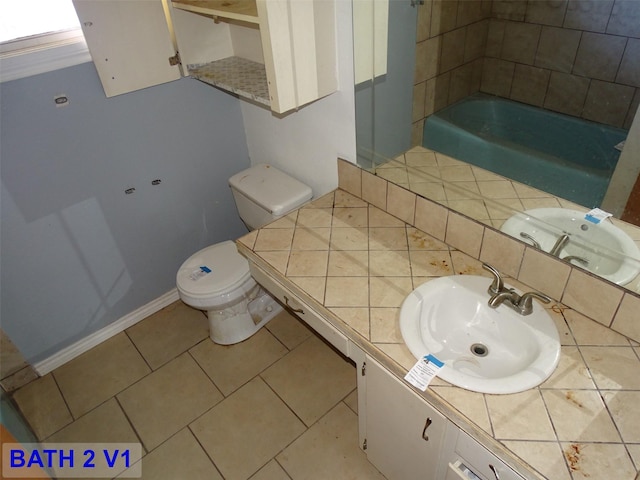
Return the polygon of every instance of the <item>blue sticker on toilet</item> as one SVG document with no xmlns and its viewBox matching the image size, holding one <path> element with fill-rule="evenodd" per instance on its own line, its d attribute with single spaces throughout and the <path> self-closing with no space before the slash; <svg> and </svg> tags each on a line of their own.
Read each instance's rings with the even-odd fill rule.
<svg viewBox="0 0 640 480">
<path fill-rule="evenodd" d="M 194 281 L 196 281 L 210 273 L 211 273 L 211 269 L 209 267 L 205 266 L 201 266 L 196 269 L 190 274 L 190 279 Z"/>
</svg>

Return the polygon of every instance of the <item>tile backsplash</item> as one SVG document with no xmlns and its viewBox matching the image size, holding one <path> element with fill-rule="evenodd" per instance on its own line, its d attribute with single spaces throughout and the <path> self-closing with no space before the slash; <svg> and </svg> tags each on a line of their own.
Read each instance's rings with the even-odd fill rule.
<svg viewBox="0 0 640 480">
<path fill-rule="evenodd" d="M 578 312 L 640 343 L 640 324 L 637 313 L 640 309 L 640 296 L 608 282 L 526 245 L 495 229 L 407 190 L 342 159 L 338 159 L 339 188 L 344 190 L 372 204 L 459 250 L 481 261 L 490 263 L 504 273 L 552 297 Z M 386 197 L 382 199 L 381 192 L 386 192 Z"/>
</svg>

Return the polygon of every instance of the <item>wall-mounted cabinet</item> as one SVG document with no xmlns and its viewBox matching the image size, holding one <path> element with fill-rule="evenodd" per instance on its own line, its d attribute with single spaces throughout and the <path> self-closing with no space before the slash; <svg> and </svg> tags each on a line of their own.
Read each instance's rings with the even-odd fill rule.
<svg viewBox="0 0 640 480">
<path fill-rule="evenodd" d="M 271 108 L 275 113 L 284 113 L 323 97 L 337 90 L 337 80 L 335 0 L 154 0 L 143 2 L 122 2 L 118 0 L 74 0 L 87 42 L 108 97 L 179 78 L 182 73 Z"/>
</svg>

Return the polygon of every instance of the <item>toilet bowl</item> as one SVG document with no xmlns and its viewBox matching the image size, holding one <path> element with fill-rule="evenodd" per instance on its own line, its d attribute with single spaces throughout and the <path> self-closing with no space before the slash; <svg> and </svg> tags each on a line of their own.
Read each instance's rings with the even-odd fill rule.
<svg viewBox="0 0 640 480">
<path fill-rule="evenodd" d="M 216 343 L 226 345 L 241 342 L 254 334 L 283 309 L 280 304 L 274 299 L 251 277 L 247 260 L 237 252 L 234 242 L 225 241 L 204 248 L 191 256 L 181 265 L 176 276 L 176 285 L 181 300 L 191 307 L 206 311 L 210 328 L 210 338 Z M 269 165 L 258 165 L 233 176 L 229 181 L 240 216 L 249 229 L 253 230 L 287 214 L 312 198 L 312 192 L 309 187 Z"/>
</svg>

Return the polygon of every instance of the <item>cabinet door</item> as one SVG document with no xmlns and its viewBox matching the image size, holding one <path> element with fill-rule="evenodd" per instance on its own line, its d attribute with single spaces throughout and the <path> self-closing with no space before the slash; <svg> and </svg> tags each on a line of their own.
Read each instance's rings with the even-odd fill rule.
<svg viewBox="0 0 640 480">
<path fill-rule="evenodd" d="M 107 97 L 113 96 L 179 79 L 181 75 L 179 66 L 170 64 L 169 58 L 175 55 L 175 49 L 171 37 L 165 15 L 162 0 L 140 1 L 100 0 L 73 0 L 74 6 L 78 15 L 86 41 Z"/>
<path fill-rule="evenodd" d="M 446 419 L 408 387 L 393 376 L 368 356 L 366 362 L 366 430 L 367 458 L 390 480 L 422 479 L 429 480 L 435 479 L 446 426 Z"/>
<path fill-rule="evenodd" d="M 334 92 L 337 88 L 335 9 L 335 2 L 327 0 L 257 0 L 258 15 L 260 20 L 260 32 L 264 56 L 266 73 L 272 110 L 281 113 L 297 108 Z"/>
</svg>

